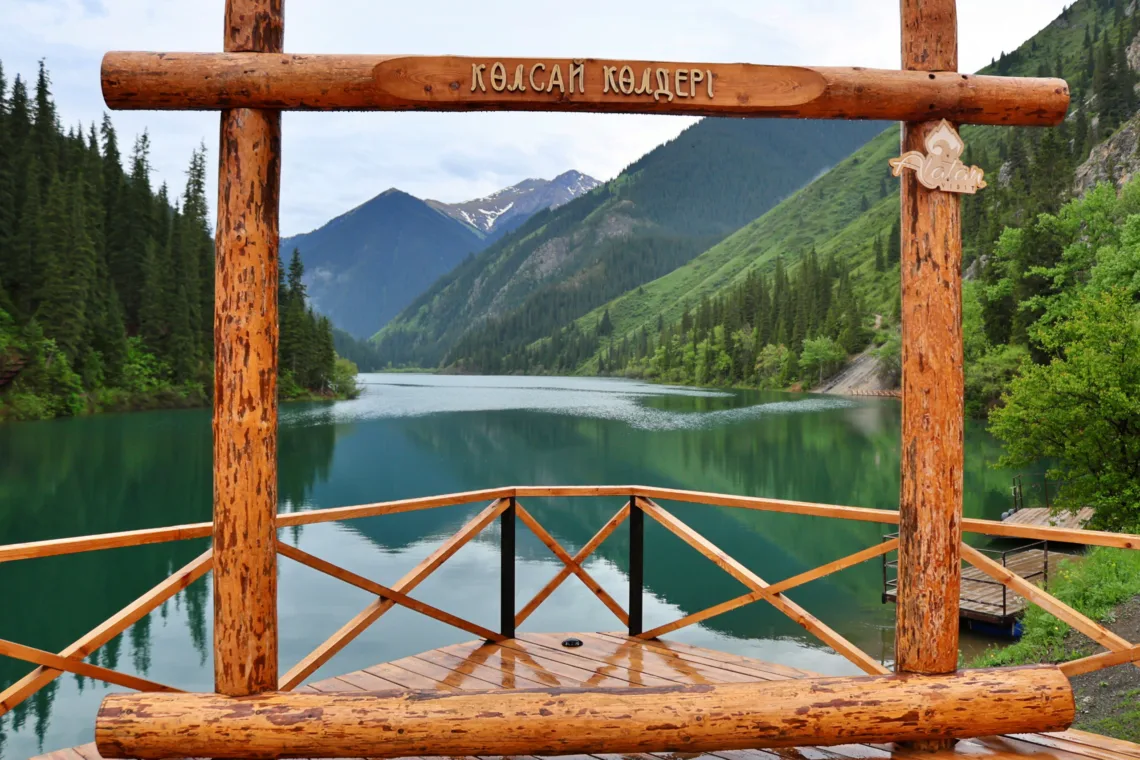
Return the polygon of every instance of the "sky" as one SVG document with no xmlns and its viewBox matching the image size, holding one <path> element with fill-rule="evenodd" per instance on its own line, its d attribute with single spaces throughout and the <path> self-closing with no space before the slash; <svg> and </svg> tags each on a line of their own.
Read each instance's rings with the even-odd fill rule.
<svg viewBox="0 0 1140 760">
<path fill-rule="evenodd" d="M 899 0 L 414 0 L 286 0 L 285 51 L 297 53 L 451 54 L 494 57 L 599 58 L 895 68 L 899 67 Z M 672 138 L 695 119 L 673 116 L 509 113 L 454 114 L 394 113 L 286 113 L 283 118 L 281 226 L 283 236 L 309 231 L 393 186 L 420 197 L 455 202 L 476 198 L 530 177 L 550 178 L 572 168 L 606 181 L 652 148 Z M 38 60 L 46 59 L 60 116 L 65 126 L 100 120 L 105 109 L 99 87 L 99 61 L 106 50 L 221 51 L 224 0 L 0 0 L 0 58 L 9 81 L 18 73 L 33 81 Z M 959 0 L 960 71 L 976 71 L 1002 52 L 1012 50 L 1055 18 L 1073 0 Z M 180 193 L 192 150 L 204 142 L 209 153 L 210 188 L 215 188 L 218 118 L 215 113 L 119 112 L 112 115 L 125 154 L 140 131 L 150 130 L 155 186 L 164 181 Z"/>
</svg>

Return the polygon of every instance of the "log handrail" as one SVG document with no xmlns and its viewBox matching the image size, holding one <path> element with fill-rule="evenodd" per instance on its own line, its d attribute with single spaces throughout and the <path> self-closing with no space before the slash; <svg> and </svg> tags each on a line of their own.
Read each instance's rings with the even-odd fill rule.
<svg viewBox="0 0 1140 760">
<path fill-rule="evenodd" d="M 582 498 L 612 496 L 655 499 L 770 512 L 894 525 L 899 523 L 898 510 L 832 505 L 809 502 L 721 494 L 677 489 L 633 485 L 629 486 L 516 486 L 349 506 L 295 512 L 279 513 L 277 523 L 279 528 L 316 524 L 467 504 L 496 499 L 534 497 Z M 0 563 L 108 549 L 211 537 L 211 523 L 205 522 L 157 528 L 19 543 L 0 546 Z M 1140 535 L 1091 530 L 1014 524 L 977 518 L 963 518 L 963 532 L 997 537 L 1042 540 L 1090 546 L 1140 550 Z"/>
<path fill-rule="evenodd" d="M 398 758 L 413 755 L 523 757 L 572 754 L 699 753 L 810 745 L 843 745 L 937 738 L 960 738 L 1064 730 L 1076 716 L 1071 683 L 1054 666 L 971 671 L 934 676 L 896 675 L 796 679 L 641 688 L 541 688 L 483 691 L 423 692 L 401 690 L 354 693 L 266 693 L 250 701 L 213 694 L 108 695 L 102 703 L 95 729 L 97 751 L 104 758 L 213 757 L 269 760 L 282 757 Z"/>
<path fill-rule="evenodd" d="M 529 486 L 490 489 L 278 515 L 279 528 L 476 503 L 490 498 L 492 502 L 391 588 L 277 540 L 278 553 L 377 595 L 377 599 L 282 676 L 280 688 L 285 692 L 296 687 L 393 606 L 399 604 L 490 641 L 504 641 L 504 632 L 493 631 L 408 596 L 408 592 L 513 505 L 515 514 L 558 559 L 563 566 L 513 618 L 515 628 L 524 622 L 573 574 L 627 627 L 635 610 L 626 611 L 584 567 L 587 560 L 633 513 L 648 514 L 749 588 L 748 592 L 644 632 L 631 629 L 631 633 L 646 641 L 758 601 L 767 601 L 871 675 L 887 669 L 784 595 L 789 590 L 897 549 L 897 537 L 770 585 L 661 507 L 654 499 L 886 524 L 898 523 L 898 512 L 893 511 L 640 486 Z M 213 550 L 208 550 L 58 654 L 0 639 L 0 655 L 20 659 L 38 667 L 0 693 L 1 716 L 66 671 L 134 689 L 152 691 L 175 689 L 146 679 L 86 663 L 84 658 L 210 570 Z M 1109 650 L 1060 665 L 1062 671 L 1071 676 L 1129 663 L 1140 667 L 1140 644 L 1132 644 L 986 556 L 980 551 L 963 543 L 962 557 L 1006 588 L 1030 600 Z M 584 546 L 571 555 L 517 499 L 521 497 L 614 497 L 628 500 Z M 201 523 L 0 546 L 0 562 L 210 537 L 211 523 Z M 988 520 L 964 519 L 963 531 L 995 536 L 1030 538 L 1140 550 L 1140 536 L 1073 529 L 1011 525 Z"/>
</svg>

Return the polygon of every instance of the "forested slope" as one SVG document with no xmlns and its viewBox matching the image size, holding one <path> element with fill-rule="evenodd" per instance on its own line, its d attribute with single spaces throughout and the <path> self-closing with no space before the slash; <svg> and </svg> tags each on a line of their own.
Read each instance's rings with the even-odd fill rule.
<svg viewBox="0 0 1140 760">
<path fill-rule="evenodd" d="M 61 128 L 47 70 L 42 62 L 32 87 L 18 75 L 10 87 L 0 67 L 0 420 L 49 418 L 95 411 L 206 404 L 212 386 L 213 344 L 214 243 L 207 217 L 205 148 L 193 152 L 182 191 L 151 186 L 148 134 L 138 136 L 124 168 L 118 136 L 109 118 L 96 125 Z M 300 396 L 308 389 L 325 391 L 333 379 L 335 358 L 330 325 L 307 309 L 302 290 L 296 300 L 283 288 L 281 358 L 298 371 L 286 370 L 282 388 Z"/>
<path fill-rule="evenodd" d="M 887 340 L 898 313 L 898 189 L 886 161 L 898 153 L 898 131 L 892 126 L 826 174 L 682 267 L 652 282 L 632 290 L 522 348 L 501 338 L 465 342 L 449 359 L 465 371 L 614 373 L 653 377 L 676 382 L 782 385 L 798 380 L 810 383 L 822 365 L 836 366 L 878 329 L 878 340 Z M 1033 270 L 1058 256 L 1056 243 L 1045 247 L 1039 238 L 1013 252 L 997 243 L 1004 229 L 1059 208 L 1072 194 L 1074 168 L 1136 110 L 1137 20 L 1127 0 L 1080 0 L 1015 52 L 1002 55 L 984 72 L 1028 76 L 1064 76 L 1075 94 L 1068 122 L 1054 129 L 964 128 L 968 162 L 983 165 L 992 184 L 979 195 L 964 199 L 965 266 L 971 267 L 966 309 L 975 386 L 987 404 L 1002 384 L 988 374 L 1008 375 L 1017 364 L 1007 355 L 1025 353 L 1029 327 L 1039 315 L 1031 300 L 1051 285 Z M 812 263 L 805 274 L 798 263 L 807 257 Z M 808 361 L 799 361 L 811 341 Z"/>
<path fill-rule="evenodd" d="M 477 344 L 485 336 L 503 348 L 526 345 L 618 295 L 675 269 L 811 180 L 879 130 L 881 125 L 862 123 L 789 122 L 723 119 L 702 121 L 633 164 L 616 179 L 557 210 L 540 213 L 516 231 L 445 276 L 376 336 L 381 354 L 393 365 L 435 366 L 446 360 L 461 339 Z"/>
</svg>

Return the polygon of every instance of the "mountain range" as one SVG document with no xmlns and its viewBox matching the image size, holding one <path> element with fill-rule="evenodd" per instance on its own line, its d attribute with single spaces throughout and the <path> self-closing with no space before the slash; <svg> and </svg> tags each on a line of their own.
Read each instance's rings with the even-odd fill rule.
<svg viewBox="0 0 1140 760">
<path fill-rule="evenodd" d="M 842 292 L 846 310 L 863 323 L 847 341 L 888 340 L 898 321 L 898 180 L 890 176 L 888 160 L 899 153 L 899 128 L 882 124 L 706 119 L 635 163 L 605 187 L 554 212 L 539 215 L 438 281 L 374 337 L 383 365 L 449 368 L 465 372 L 618 373 L 684 383 L 757 382 L 757 364 L 765 344 L 788 354 L 769 381 L 786 386 L 798 378 L 799 353 L 806 337 L 838 338 L 846 317 L 827 311 Z M 1024 270 L 1025 262 L 1002 260 L 997 242 L 1003 229 L 1057 208 L 1073 193 L 1073 170 L 1119 128 L 1125 137 L 1140 130 L 1126 121 L 1136 112 L 1140 40 L 1140 15 L 1129 0 L 1079 0 L 1017 49 L 1000 55 L 979 73 L 1006 76 L 1058 76 L 1068 80 L 1074 95 L 1071 117 L 1057 129 L 963 128 L 967 163 L 982 165 L 992 187 L 963 201 L 964 260 L 984 283 L 975 291 L 996 351 L 1008 341 L 998 327 L 1022 324 L 1015 296 L 999 296 L 1003 272 Z M 757 302 L 777 295 L 793 268 L 811 254 L 821 278 L 809 284 L 821 294 L 811 315 L 792 298 L 776 323 L 761 325 Z M 1084 168 L 1081 177 L 1113 176 L 1112 170 Z"/>
<path fill-rule="evenodd" d="M 571 170 L 551 180 L 529 179 L 483 198 L 454 204 L 422 200 L 393 187 L 311 232 L 286 238 L 280 243 L 284 261 L 294 248 L 299 249 L 307 271 L 305 281 L 311 305 L 353 336 L 368 337 L 377 331 L 441 276 L 453 270 L 466 256 L 479 252 L 539 211 L 560 206 L 600 185 L 596 179 Z"/>
<path fill-rule="evenodd" d="M 497 342 L 500 351 L 537 340 L 610 300 L 676 270 L 816 178 L 884 128 L 882 123 L 705 119 L 638 160 L 607 184 L 555 210 L 537 213 L 524 224 L 438 280 L 378 333 L 375 339 L 385 364 L 433 367 L 447 362 L 467 344 Z"/>
</svg>

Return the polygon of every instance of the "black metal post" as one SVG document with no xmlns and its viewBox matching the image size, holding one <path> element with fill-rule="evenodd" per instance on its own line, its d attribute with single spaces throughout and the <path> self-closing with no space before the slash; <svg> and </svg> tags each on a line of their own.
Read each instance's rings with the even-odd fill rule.
<svg viewBox="0 0 1140 760">
<path fill-rule="evenodd" d="M 628 629 L 630 637 L 643 633 L 644 548 L 644 513 L 640 507 L 636 496 L 632 496 L 630 501 L 631 509 L 629 519 L 630 538 L 629 551 L 629 624 Z"/>
<path fill-rule="evenodd" d="M 501 514 L 500 521 L 501 555 L 501 612 L 500 633 L 507 638 L 513 638 L 515 634 L 515 579 L 516 533 L 516 500 L 511 496 L 509 507 Z"/>
</svg>

